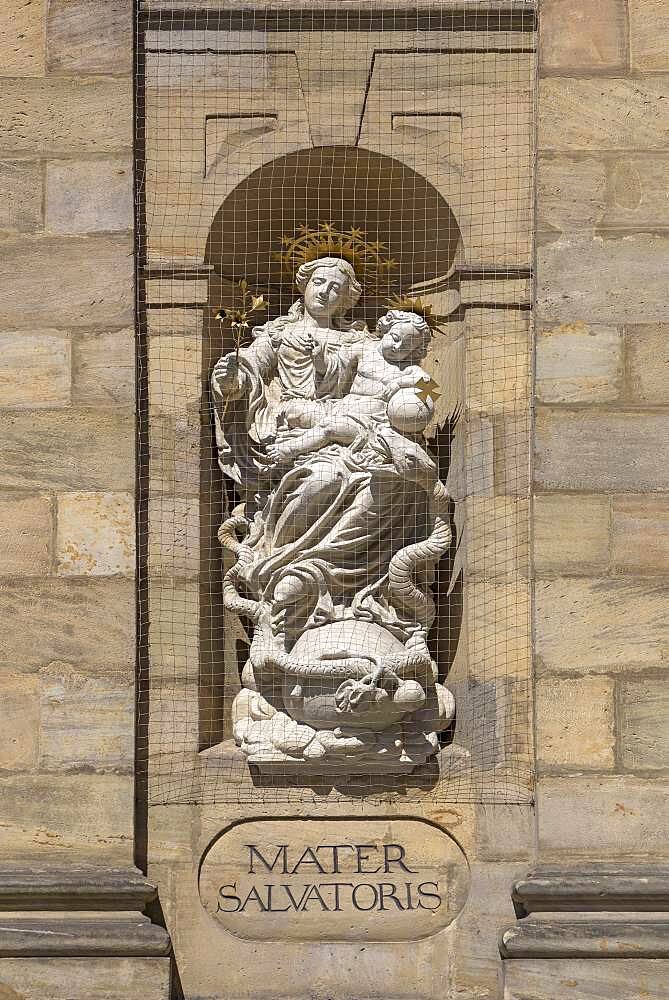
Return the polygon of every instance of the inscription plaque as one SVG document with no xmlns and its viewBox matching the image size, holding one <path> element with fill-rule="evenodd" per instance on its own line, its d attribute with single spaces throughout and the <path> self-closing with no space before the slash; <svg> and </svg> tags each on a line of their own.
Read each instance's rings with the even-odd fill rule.
<svg viewBox="0 0 669 1000">
<path fill-rule="evenodd" d="M 205 910 L 230 933 L 247 939 L 348 940 L 407 940 L 428 937 L 449 925 L 465 904 L 469 883 L 469 868 L 462 849 L 446 832 L 425 820 L 380 818 L 276 819 L 245 820 L 226 829 L 206 850 L 199 872 L 199 892 Z"/>
</svg>

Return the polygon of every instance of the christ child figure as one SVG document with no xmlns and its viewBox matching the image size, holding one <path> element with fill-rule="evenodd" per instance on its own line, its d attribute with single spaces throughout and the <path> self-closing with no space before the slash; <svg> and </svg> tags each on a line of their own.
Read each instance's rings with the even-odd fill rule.
<svg viewBox="0 0 669 1000">
<path fill-rule="evenodd" d="M 422 382 L 430 382 L 430 377 L 418 363 L 425 357 L 431 338 L 431 330 L 424 318 L 416 313 L 403 310 L 391 310 L 379 319 L 374 336 L 366 338 L 363 342 L 339 348 L 339 361 L 348 367 L 351 380 L 350 391 L 340 399 L 301 401 L 299 409 L 287 414 L 274 442 L 266 448 L 268 456 L 275 465 L 285 465 L 300 455 L 312 453 L 329 444 L 350 444 L 375 421 L 387 420 L 394 429 L 404 434 L 417 434 L 426 427 L 434 413 L 434 404 L 429 396 L 424 401 L 416 392 Z"/>
</svg>

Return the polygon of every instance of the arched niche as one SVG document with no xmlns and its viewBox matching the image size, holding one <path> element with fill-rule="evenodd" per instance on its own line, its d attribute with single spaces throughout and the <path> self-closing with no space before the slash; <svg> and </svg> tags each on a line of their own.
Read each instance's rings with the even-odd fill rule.
<svg viewBox="0 0 669 1000">
<path fill-rule="evenodd" d="M 342 232 L 354 227 L 364 232 L 366 241 L 384 244 L 384 255 L 396 261 L 382 289 L 362 296 L 355 314 L 371 326 L 388 307 L 386 298 L 395 294 L 419 296 L 431 304 L 441 326 L 426 365 L 443 387 L 437 411 L 435 449 L 447 469 L 454 448 L 452 416 L 462 404 L 462 334 L 456 266 L 463 258 L 462 234 L 450 206 L 430 182 L 401 161 L 360 147 L 327 146 L 305 149 L 282 156 L 258 168 L 229 193 L 215 215 L 206 244 L 205 263 L 209 268 L 209 307 L 205 313 L 202 352 L 202 378 L 205 386 L 215 360 L 234 346 L 231 330 L 214 318 L 221 307 L 239 302 L 238 283 L 245 278 L 254 291 L 269 297 L 270 307 L 255 323 L 286 312 L 297 296 L 292 279 L 276 258 L 284 236 L 293 237 L 302 224 L 314 229 L 326 221 Z M 202 422 L 201 521 L 200 664 L 200 745 L 202 749 L 229 737 L 229 703 L 239 686 L 235 660 L 247 658 L 244 641 L 224 627 L 221 594 L 221 549 L 216 535 L 225 502 L 230 509 L 237 499 L 229 481 L 224 480 L 217 466 L 213 435 L 213 419 L 208 396 L 204 392 Z M 452 615 L 458 599 L 451 599 L 449 615 L 438 615 L 434 634 L 440 636 L 439 648 L 432 652 L 446 664 L 451 662 L 460 627 L 459 615 Z M 445 588 L 452 584 L 450 563 L 441 570 Z"/>
<path fill-rule="evenodd" d="M 281 248 L 282 237 L 294 235 L 302 223 L 314 228 L 326 221 L 343 231 L 355 226 L 365 232 L 367 241 L 382 243 L 396 264 L 388 273 L 387 282 L 374 299 L 361 303 L 362 310 L 380 306 L 386 294 L 415 291 L 436 292 L 444 286 L 461 256 L 462 236 L 455 216 L 437 189 L 413 169 L 396 159 L 358 147 L 328 146 L 305 149 L 277 158 L 254 171 L 228 195 L 213 220 L 204 257 L 221 286 L 214 279 L 210 294 L 214 296 L 245 277 L 253 287 L 273 295 L 272 308 L 277 313 L 294 292 L 275 255 Z"/>
</svg>

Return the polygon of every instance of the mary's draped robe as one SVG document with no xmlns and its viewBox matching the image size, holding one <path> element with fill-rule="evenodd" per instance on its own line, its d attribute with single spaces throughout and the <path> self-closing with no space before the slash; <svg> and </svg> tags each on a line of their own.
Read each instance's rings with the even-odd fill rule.
<svg viewBox="0 0 669 1000">
<path fill-rule="evenodd" d="M 421 445 L 396 433 L 382 416 L 367 419 L 352 445 L 332 444 L 301 457 L 282 476 L 267 463 L 264 447 L 274 436 L 283 410 L 300 400 L 339 400 L 349 391 L 353 375 L 346 363 L 342 342 L 366 335 L 362 331 L 334 332 L 328 345 L 315 345 L 300 323 L 290 315 L 255 330 L 253 344 L 239 352 L 240 397 L 227 400 L 217 381 L 225 357 L 213 372 L 212 385 L 216 411 L 216 431 L 221 469 L 238 484 L 254 527 L 248 537 L 250 556 L 240 568 L 240 579 L 251 598 L 271 604 L 275 589 L 288 572 L 301 585 L 303 596 L 286 617 L 286 639 L 289 643 L 303 630 L 349 618 L 376 622 L 406 642 L 415 625 L 402 619 L 387 599 L 388 566 L 394 553 L 429 536 L 433 524 L 427 492 L 435 478 L 434 464 Z"/>
</svg>

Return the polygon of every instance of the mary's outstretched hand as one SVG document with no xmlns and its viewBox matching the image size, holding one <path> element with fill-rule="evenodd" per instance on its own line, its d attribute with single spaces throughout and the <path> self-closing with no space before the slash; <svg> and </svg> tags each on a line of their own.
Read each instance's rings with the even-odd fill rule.
<svg viewBox="0 0 669 1000">
<path fill-rule="evenodd" d="M 213 373 L 213 380 L 220 393 L 225 397 L 231 399 L 239 398 L 244 394 L 246 379 L 244 371 L 240 368 L 238 358 L 234 352 L 224 356 L 216 363 Z"/>
</svg>

